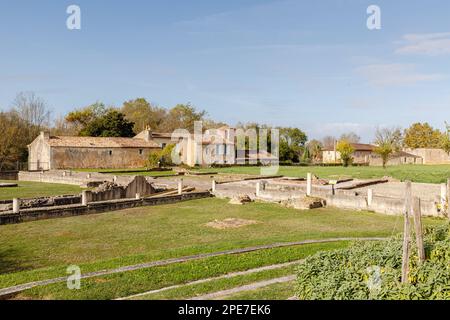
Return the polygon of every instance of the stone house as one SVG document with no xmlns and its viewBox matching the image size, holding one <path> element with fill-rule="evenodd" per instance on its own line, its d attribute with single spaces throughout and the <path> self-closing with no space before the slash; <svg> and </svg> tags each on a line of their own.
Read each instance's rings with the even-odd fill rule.
<svg viewBox="0 0 450 320">
<path fill-rule="evenodd" d="M 423 148 L 419 148 L 417 149 L 405 149 L 406 152 L 410 153 L 422 158 L 423 160 L 423 164 L 435 165 L 446 164 L 450 164 L 450 154 L 446 152 L 446 151 L 442 149 Z"/>
<path fill-rule="evenodd" d="M 351 144 L 355 151 L 352 156 L 353 158 L 353 163 L 360 164 L 369 164 L 370 158 L 373 153 L 375 146 L 370 144 L 352 143 Z M 323 163 L 329 164 L 336 163 L 341 163 L 341 157 L 340 153 L 333 148 L 323 148 L 322 153 Z"/>
<path fill-rule="evenodd" d="M 160 139 L 158 142 L 153 140 L 151 131 L 145 130 L 133 138 L 111 137 L 96 137 L 50 136 L 48 132 L 43 132 L 28 146 L 29 156 L 28 162 L 29 170 L 48 170 L 65 169 L 88 168 L 96 169 L 105 168 L 137 168 L 145 166 L 150 152 L 161 149 L 162 145 L 170 142 L 170 139 Z"/>
<path fill-rule="evenodd" d="M 388 166 L 392 165 L 415 164 L 423 164 L 423 160 L 422 157 L 403 151 L 393 153 L 390 157 L 387 163 Z M 377 154 L 373 154 L 370 156 L 369 165 L 372 166 L 382 166 L 382 161 L 381 157 Z"/>
</svg>

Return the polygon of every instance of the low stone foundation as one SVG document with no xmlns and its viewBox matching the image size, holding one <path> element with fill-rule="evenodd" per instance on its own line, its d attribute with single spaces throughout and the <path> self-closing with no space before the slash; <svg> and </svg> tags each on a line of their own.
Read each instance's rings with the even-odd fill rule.
<svg viewBox="0 0 450 320">
<path fill-rule="evenodd" d="M 185 201 L 211 197 L 210 192 L 207 191 L 203 192 L 194 192 L 178 195 L 147 198 L 139 199 L 126 199 L 107 201 L 89 203 L 87 206 L 79 205 L 70 205 L 66 206 L 25 209 L 18 214 L 9 213 L 5 214 L 0 214 L 0 225 L 13 224 L 44 219 L 67 217 L 82 215 L 95 214 L 144 206 L 151 206 L 175 203 L 181 201 Z"/>
<path fill-rule="evenodd" d="M 0 171 L 0 180 L 18 180 L 18 171 Z"/>
</svg>

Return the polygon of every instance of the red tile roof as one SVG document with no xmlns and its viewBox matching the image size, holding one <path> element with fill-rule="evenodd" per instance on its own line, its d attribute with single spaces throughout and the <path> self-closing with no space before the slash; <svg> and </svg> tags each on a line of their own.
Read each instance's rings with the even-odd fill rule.
<svg viewBox="0 0 450 320">
<path fill-rule="evenodd" d="M 67 136 L 51 136 L 48 142 L 50 146 L 55 147 L 72 147 L 95 148 L 159 148 L 159 144 L 153 141 L 146 141 L 142 139 L 133 138 L 113 137 L 89 137 Z"/>
</svg>

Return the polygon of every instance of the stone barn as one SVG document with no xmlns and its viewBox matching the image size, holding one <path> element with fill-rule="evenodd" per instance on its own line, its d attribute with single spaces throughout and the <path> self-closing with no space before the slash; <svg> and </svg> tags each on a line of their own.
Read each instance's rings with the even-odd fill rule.
<svg viewBox="0 0 450 320">
<path fill-rule="evenodd" d="M 97 169 L 106 168 L 139 168 L 145 166 L 150 153 L 155 150 L 160 150 L 162 146 L 161 142 L 152 141 L 152 132 L 148 130 L 133 138 L 111 137 L 85 137 L 63 136 L 50 136 L 49 133 L 43 132 L 28 146 L 29 156 L 29 171 L 40 170 L 72 169 L 83 168 Z"/>
</svg>

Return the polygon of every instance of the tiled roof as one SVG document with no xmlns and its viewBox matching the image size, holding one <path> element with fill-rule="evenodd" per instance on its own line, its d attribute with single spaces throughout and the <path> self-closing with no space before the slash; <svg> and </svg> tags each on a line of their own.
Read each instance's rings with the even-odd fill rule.
<svg viewBox="0 0 450 320">
<path fill-rule="evenodd" d="M 373 151 L 375 147 L 374 145 L 368 144 L 354 143 L 350 143 L 350 144 L 354 149 L 356 151 Z M 332 148 L 324 148 L 323 151 L 334 151 L 334 149 Z"/>
<path fill-rule="evenodd" d="M 159 144 L 153 141 L 146 141 L 142 139 L 133 138 L 113 137 L 87 137 L 65 136 L 51 136 L 48 142 L 50 146 L 55 147 L 73 147 L 96 148 L 159 148 Z"/>
</svg>

